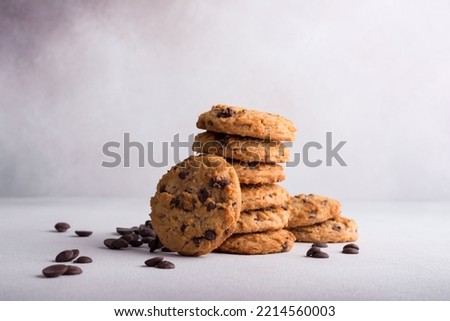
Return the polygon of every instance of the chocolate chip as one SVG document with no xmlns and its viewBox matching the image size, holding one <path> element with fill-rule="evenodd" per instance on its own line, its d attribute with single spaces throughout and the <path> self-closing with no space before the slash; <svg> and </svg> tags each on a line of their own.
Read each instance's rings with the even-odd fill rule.
<svg viewBox="0 0 450 321">
<path fill-rule="evenodd" d="M 134 234 L 126 234 L 121 236 L 120 238 L 128 242 L 138 239 L 138 235 L 137 235 L 133 233 Z"/>
<path fill-rule="evenodd" d="M 73 260 L 78 257 L 79 253 L 80 253 L 78 249 L 72 249 L 71 252 L 72 250 L 73 254 L 72 260 Z"/>
<path fill-rule="evenodd" d="M 90 257 L 86 256 L 81 256 L 77 258 L 73 263 L 83 264 L 92 263 L 93 261 Z"/>
<path fill-rule="evenodd" d="M 183 232 L 184 232 L 187 226 L 184 224 L 180 227 L 180 231 Z"/>
<path fill-rule="evenodd" d="M 212 126 L 214 126 L 214 123 L 210 120 L 208 120 L 207 123 L 207 125 Z"/>
<path fill-rule="evenodd" d="M 312 244 L 312 247 L 325 248 L 329 247 L 328 246 L 328 245 L 329 244 L 320 242 L 316 242 Z"/>
<path fill-rule="evenodd" d="M 217 112 L 216 117 L 221 118 L 229 118 L 233 116 L 234 115 L 234 111 L 229 107 L 226 107 L 228 108 L 218 111 L 218 114 Z"/>
<path fill-rule="evenodd" d="M 154 251 L 163 247 L 164 246 L 160 240 L 159 237 L 155 236 L 157 237 L 148 243 L 150 250 L 150 252 L 154 252 Z"/>
<path fill-rule="evenodd" d="M 105 239 L 103 243 L 104 243 L 105 246 L 111 249 L 117 249 L 113 246 L 113 242 L 117 239 L 113 239 L 111 238 L 109 239 Z"/>
<path fill-rule="evenodd" d="M 181 171 L 180 172 L 178 175 L 180 179 L 184 180 L 189 174 L 189 170 L 185 169 Z"/>
<path fill-rule="evenodd" d="M 357 250 L 359 250 L 359 246 L 353 243 L 350 243 L 348 244 L 343 247 L 344 249 L 349 248 L 353 248 Z"/>
<path fill-rule="evenodd" d="M 195 245 L 200 245 L 201 241 L 203 238 L 201 237 L 194 237 L 192 240 Z"/>
<path fill-rule="evenodd" d="M 62 275 L 68 270 L 68 266 L 63 264 L 56 264 L 47 267 L 42 270 L 43 275 L 46 277 L 52 278 L 53 277 L 57 277 Z"/>
<path fill-rule="evenodd" d="M 344 247 L 342 251 L 342 253 L 347 254 L 359 254 L 359 250 L 355 248 L 351 247 L 347 247 L 347 248 Z"/>
<path fill-rule="evenodd" d="M 329 255 L 326 253 L 322 251 L 317 251 L 319 252 L 314 252 L 312 255 L 313 258 L 329 258 Z"/>
<path fill-rule="evenodd" d="M 70 225 L 68 223 L 62 222 L 60 222 L 54 225 L 55 229 L 59 232 L 64 232 L 70 228 Z"/>
<path fill-rule="evenodd" d="M 314 246 L 312 247 L 307 251 L 306 256 L 308 257 L 312 257 L 314 253 L 319 252 L 322 250 L 318 247 L 314 247 Z"/>
<path fill-rule="evenodd" d="M 153 267 L 157 265 L 164 260 L 164 257 L 160 256 L 155 256 L 157 257 L 154 257 L 145 261 L 144 264 L 149 267 Z"/>
<path fill-rule="evenodd" d="M 216 233 L 214 231 L 210 230 L 209 230 L 205 232 L 205 237 L 206 239 L 211 241 L 216 239 Z"/>
<path fill-rule="evenodd" d="M 180 199 L 178 197 L 174 197 L 170 202 L 170 207 L 173 208 L 181 208 L 181 203 L 182 203 Z"/>
<path fill-rule="evenodd" d="M 212 178 L 211 177 L 210 184 L 211 186 L 217 188 L 222 189 L 226 187 L 230 182 L 230 181 L 226 179 Z"/>
<path fill-rule="evenodd" d="M 72 250 L 66 250 L 61 252 L 56 256 L 55 261 L 58 262 L 66 262 L 71 261 L 74 256 L 74 254 Z"/>
<path fill-rule="evenodd" d="M 147 220 L 146 222 L 145 220 L 145 226 L 149 227 L 149 228 L 153 229 L 152 222 L 151 220 Z"/>
<path fill-rule="evenodd" d="M 213 202 L 211 202 L 207 204 L 207 211 L 211 211 L 216 208 L 216 204 Z"/>
<path fill-rule="evenodd" d="M 199 192 L 199 193 L 198 197 L 201 202 L 204 203 L 207 199 L 208 198 L 210 197 L 210 193 L 206 188 L 202 188 Z"/>
<path fill-rule="evenodd" d="M 154 237 L 143 237 L 141 240 L 142 243 L 148 243 L 154 239 Z"/>
<path fill-rule="evenodd" d="M 78 275 L 82 273 L 82 269 L 76 266 L 70 265 L 69 264 L 67 271 L 62 275 Z"/>
<path fill-rule="evenodd" d="M 170 249 L 164 246 L 161 248 L 162 253 L 163 252 L 175 252 Z"/>
<path fill-rule="evenodd" d="M 132 234 L 133 232 L 133 230 L 129 228 L 117 227 L 116 230 L 118 234 L 123 235 Z"/>
<path fill-rule="evenodd" d="M 112 242 L 112 247 L 116 249 L 127 248 L 129 245 L 129 243 L 125 240 L 121 238 L 117 239 Z"/>
<path fill-rule="evenodd" d="M 341 232 L 341 226 L 337 225 L 333 225 L 332 229 L 335 231 L 339 232 L 340 230 Z"/>
<path fill-rule="evenodd" d="M 231 232 L 229 228 L 228 228 L 224 231 L 225 235 L 231 234 L 229 233 Z"/>
<path fill-rule="evenodd" d="M 93 232 L 92 231 L 78 230 L 79 231 L 75 231 L 75 235 L 76 234 L 81 237 L 86 237 L 90 236 Z"/>
<path fill-rule="evenodd" d="M 156 234 L 153 229 L 147 228 L 141 229 L 139 233 L 141 237 L 155 237 L 156 235 Z"/>
<path fill-rule="evenodd" d="M 133 247 L 139 247 L 144 243 L 140 240 L 131 240 L 130 242 L 129 240 L 129 245 L 131 245 Z"/>
<path fill-rule="evenodd" d="M 282 249 L 281 247 L 282 251 L 282 252 L 286 252 L 288 248 L 288 244 L 287 241 L 282 244 Z"/>
<path fill-rule="evenodd" d="M 259 166 L 260 163 L 258 162 L 249 162 L 248 164 L 247 162 L 247 167 L 253 169 L 254 169 Z"/>
<path fill-rule="evenodd" d="M 288 210 L 288 207 L 286 206 L 281 206 L 282 209 L 286 211 Z"/>
<path fill-rule="evenodd" d="M 160 193 L 166 192 L 166 185 L 160 185 L 159 190 Z"/>
<path fill-rule="evenodd" d="M 175 267 L 175 266 L 172 262 L 168 261 L 163 261 L 159 263 L 154 267 L 161 269 L 174 269 Z"/>
</svg>

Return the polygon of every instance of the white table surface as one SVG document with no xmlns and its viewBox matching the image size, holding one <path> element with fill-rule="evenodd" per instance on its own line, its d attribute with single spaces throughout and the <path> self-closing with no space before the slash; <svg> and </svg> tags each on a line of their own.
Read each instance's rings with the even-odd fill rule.
<svg viewBox="0 0 450 321">
<path fill-rule="evenodd" d="M 331 245 L 326 251 L 330 254 L 330 259 L 323 260 L 304 257 L 310 245 L 297 243 L 289 253 L 257 256 L 244 256 L 214 253 L 196 258 L 164 253 L 167 259 L 176 264 L 176 270 L 166 270 L 144 267 L 142 262 L 153 256 L 146 246 L 121 250 L 110 250 L 104 247 L 103 240 L 114 236 L 115 226 L 129 227 L 145 222 L 149 209 L 148 200 L 144 198 L 128 199 L 103 198 L 23 199 L 0 199 L 0 225 L 2 241 L 0 300 L 7 300 L 450 300 L 450 203 L 343 203 L 343 214 L 356 219 L 359 225 L 360 237 L 358 243 L 361 249 L 359 255 L 345 255 L 340 252 L 342 244 Z M 78 248 L 82 255 L 92 256 L 94 263 L 82 265 L 83 274 L 76 276 L 64 276 L 52 279 L 42 277 L 41 270 L 52 263 L 56 254 L 63 250 Z M 60 220 L 70 223 L 72 228 L 63 234 L 54 231 L 53 225 Z M 74 235 L 76 229 L 94 230 L 94 234 L 86 239 Z"/>
</svg>

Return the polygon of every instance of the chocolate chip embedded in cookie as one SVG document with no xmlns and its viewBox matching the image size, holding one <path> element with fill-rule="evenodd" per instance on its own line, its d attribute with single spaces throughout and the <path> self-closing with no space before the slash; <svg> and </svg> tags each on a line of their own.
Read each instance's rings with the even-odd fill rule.
<svg viewBox="0 0 450 321">
<path fill-rule="evenodd" d="M 153 228 L 162 242 L 166 247 L 183 255 L 197 256 L 209 253 L 217 247 L 234 232 L 241 208 L 241 195 L 239 181 L 234 168 L 221 157 L 210 155 L 192 156 L 173 167 L 162 177 L 158 184 L 156 193 L 151 199 L 152 212 L 151 216 Z"/>
<path fill-rule="evenodd" d="M 309 226 L 298 227 L 289 229 L 295 236 L 297 242 L 324 242 L 329 243 L 352 242 L 358 239 L 357 223 L 351 219 L 341 216 L 336 217 L 327 221 Z"/>
<path fill-rule="evenodd" d="M 285 171 L 283 166 L 276 164 L 269 164 L 257 162 L 247 162 L 236 160 L 227 160 L 235 169 L 239 178 L 240 184 L 252 184 L 256 185 L 261 184 L 271 184 L 285 180 Z"/>
<path fill-rule="evenodd" d="M 221 133 L 265 139 L 281 141 L 293 141 L 297 132 L 292 122 L 281 116 L 259 111 L 246 109 L 241 107 L 222 105 L 214 105 L 211 110 L 200 115 L 197 122 L 197 127 L 201 129 Z"/>
<path fill-rule="evenodd" d="M 254 138 L 228 135 L 228 134 L 215 133 L 207 131 L 199 134 L 195 137 L 195 141 L 192 148 L 195 152 L 218 155 L 233 160 L 240 160 L 248 162 L 275 163 L 286 163 L 289 159 L 289 149 L 282 143 L 278 141 L 271 141 Z"/>
<path fill-rule="evenodd" d="M 287 230 L 276 230 L 267 232 L 244 234 L 237 234 L 233 235 L 229 238 L 218 248 L 217 252 L 240 254 L 248 255 L 278 253 L 289 251 L 293 246 L 295 240 L 295 236 Z"/>
<path fill-rule="evenodd" d="M 265 209 L 273 207 L 286 207 L 290 197 L 288 191 L 279 185 L 273 184 L 269 184 L 265 185 L 241 185 L 241 194 L 242 202 L 241 211 L 245 211 L 261 209 Z"/>
<path fill-rule="evenodd" d="M 237 227 L 234 233 L 248 233 L 268 231 L 281 229 L 287 227 L 289 213 L 286 207 L 279 207 L 281 208 L 276 208 L 256 210 L 246 211 L 241 212 L 240 218 L 237 223 Z"/>
<path fill-rule="evenodd" d="M 309 194 L 310 195 L 302 194 L 290 197 L 289 209 L 290 213 L 288 227 L 291 228 L 301 226 L 307 226 L 322 222 L 337 216 L 341 214 L 341 208 L 340 204 L 337 200 L 319 195 Z"/>
</svg>

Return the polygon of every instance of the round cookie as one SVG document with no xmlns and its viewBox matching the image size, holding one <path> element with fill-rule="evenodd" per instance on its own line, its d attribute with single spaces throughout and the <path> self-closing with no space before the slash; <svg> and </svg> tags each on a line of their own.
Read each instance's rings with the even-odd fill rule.
<svg viewBox="0 0 450 321">
<path fill-rule="evenodd" d="M 204 129 L 210 131 L 235 135 L 280 141 L 293 141 L 297 132 L 296 129 L 291 121 L 281 116 L 259 111 L 246 109 L 241 107 L 222 105 L 214 105 L 211 110 L 200 115 L 197 122 L 197 128 Z"/>
<path fill-rule="evenodd" d="M 233 167 L 227 163 L 225 159 L 212 155 L 203 155 L 201 156 L 192 156 L 171 168 L 159 181 L 156 193 L 151 199 L 151 214 L 152 226 L 164 245 L 179 254 L 195 256 L 207 254 L 216 248 L 235 231 L 237 221 L 240 215 L 241 201 L 240 187 L 237 175 Z"/>
<path fill-rule="evenodd" d="M 288 191 L 279 185 L 273 184 L 269 184 L 265 185 L 241 185 L 241 196 L 242 202 L 241 211 L 245 211 L 261 209 L 265 209 L 269 208 L 287 206 L 290 197 Z"/>
<path fill-rule="evenodd" d="M 310 194 L 309 195 L 301 194 L 291 197 L 288 207 L 290 212 L 288 227 L 291 228 L 302 226 L 307 226 L 322 222 L 323 222 L 341 214 L 341 206 L 338 200 L 318 195 Z"/>
<path fill-rule="evenodd" d="M 336 217 L 327 221 L 309 226 L 299 227 L 289 229 L 295 236 L 297 242 L 318 242 L 329 243 L 352 242 L 358 239 L 357 225 L 355 221 L 341 216 Z"/>
<path fill-rule="evenodd" d="M 253 210 L 249 211 L 241 212 L 239 220 L 237 222 L 237 227 L 234 233 L 250 233 L 268 231 L 281 229 L 287 227 L 288 220 L 289 214 L 287 207 L 281 208 L 276 208 L 257 210 Z"/>
<path fill-rule="evenodd" d="M 252 184 L 256 185 L 261 184 L 271 184 L 285 180 L 285 171 L 283 166 L 276 164 L 268 164 L 257 162 L 247 162 L 235 160 L 236 161 L 227 160 L 235 169 L 239 178 L 240 184 Z"/>
<path fill-rule="evenodd" d="M 289 159 L 289 150 L 283 143 L 276 141 L 267 141 L 255 138 L 228 135 L 228 134 L 215 133 L 207 131 L 196 135 L 192 149 L 197 152 L 201 153 L 218 155 L 233 160 L 240 160 L 248 162 L 277 163 L 286 163 Z"/>
<path fill-rule="evenodd" d="M 296 237 L 290 232 L 282 229 L 280 230 L 247 234 L 234 234 L 229 238 L 219 247 L 217 251 L 225 253 L 229 253 L 249 255 L 287 252 L 292 248 Z"/>
</svg>

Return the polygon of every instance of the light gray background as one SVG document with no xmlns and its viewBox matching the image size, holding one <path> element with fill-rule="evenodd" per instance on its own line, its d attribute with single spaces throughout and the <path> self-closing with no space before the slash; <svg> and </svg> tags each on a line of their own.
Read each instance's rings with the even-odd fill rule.
<svg viewBox="0 0 450 321">
<path fill-rule="evenodd" d="M 103 143 L 110 141 L 122 142 L 124 132 L 129 132 L 132 139 L 143 143 L 153 141 L 159 149 L 162 141 L 171 141 L 177 132 L 184 138 L 195 131 L 196 116 L 216 103 L 236 104 L 285 115 L 294 121 L 299 132 L 292 152 L 300 152 L 302 144 L 312 140 L 324 143 L 327 130 L 333 132 L 335 141 L 348 140 L 341 154 L 349 166 L 309 168 L 303 165 L 287 169 L 288 179 L 283 183 L 291 193 L 308 192 L 325 194 L 343 200 L 450 200 L 450 194 L 450 87 L 450 1 L 132 1 L 34 1 L 0 0 L 0 196 L 147 196 L 153 194 L 156 183 L 167 168 L 139 167 L 109 169 L 101 167 Z"/>
</svg>

